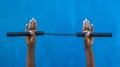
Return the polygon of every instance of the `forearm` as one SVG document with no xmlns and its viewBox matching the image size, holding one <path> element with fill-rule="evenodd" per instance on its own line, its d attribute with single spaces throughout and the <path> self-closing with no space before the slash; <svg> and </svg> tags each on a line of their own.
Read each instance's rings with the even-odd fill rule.
<svg viewBox="0 0 120 67">
<path fill-rule="evenodd" d="M 35 67 L 34 58 L 34 47 L 29 47 L 28 45 L 28 49 L 27 62 L 27 67 Z"/>
<path fill-rule="evenodd" d="M 85 49 L 86 51 L 86 67 L 94 67 L 94 59 L 92 49 L 93 48 L 89 47 Z"/>
</svg>

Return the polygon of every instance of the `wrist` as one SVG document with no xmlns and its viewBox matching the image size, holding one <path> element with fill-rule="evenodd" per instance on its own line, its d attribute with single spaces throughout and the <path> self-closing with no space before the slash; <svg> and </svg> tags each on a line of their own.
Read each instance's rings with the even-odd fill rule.
<svg viewBox="0 0 120 67">
<path fill-rule="evenodd" d="M 85 45 L 85 49 L 92 49 L 92 45 Z"/>
<path fill-rule="evenodd" d="M 34 43 L 30 43 L 26 45 L 28 45 L 28 48 L 32 49 L 36 46 L 35 45 Z"/>
<path fill-rule="evenodd" d="M 34 51 L 36 50 L 32 47 L 28 47 L 28 55 L 30 56 L 34 56 Z"/>
<path fill-rule="evenodd" d="M 34 46 L 35 48 L 34 44 L 32 45 L 28 45 L 28 50 L 34 50 Z"/>
<path fill-rule="evenodd" d="M 92 47 L 87 48 L 85 50 L 87 55 L 91 56 L 92 54 Z"/>
</svg>

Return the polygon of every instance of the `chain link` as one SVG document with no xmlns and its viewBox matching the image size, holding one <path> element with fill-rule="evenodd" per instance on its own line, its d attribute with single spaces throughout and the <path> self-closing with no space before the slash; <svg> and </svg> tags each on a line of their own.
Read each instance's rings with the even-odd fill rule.
<svg viewBox="0 0 120 67">
<path fill-rule="evenodd" d="M 66 33 L 50 33 L 46 32 L 43 34 L 47 35 L 51 35 L 60 36 L 76 36 L 77 34 L 68 33 L 70 34 Z"/>
</svg>

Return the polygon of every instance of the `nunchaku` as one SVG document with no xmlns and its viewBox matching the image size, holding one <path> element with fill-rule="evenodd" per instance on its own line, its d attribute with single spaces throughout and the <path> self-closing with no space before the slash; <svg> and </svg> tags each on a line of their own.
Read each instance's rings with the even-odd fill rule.
<svg viewBox="0 0 120 67">
<path fill-rule="evenodd" d="M 57 36 L 71 36 L 84 37 L 86 33 L 87 32 L 83 32 L 71 33 L 54 33 L 41 31 L 34 31 L 35 35 L 38 36 L 48 35 Z M 7 37 L 11 37 L 24 36 L 30 36 L 32 35 L 28 32 L 7 32 Z M 112 33 L 100 32 L 91 32 L 89 36 L 98 37 L 112 37 Z M 33 18 L 29 21 L 31 22 L 33 19 L 36 23 L 36 20 Z M 85 21 L 89 21 L 88 22 L 90 21 L 86 19 L 82 22 L 85 23 Z"/>
<path fill-rule="evenodd" d="M 70 36 L 83 37 L 85 36 L 86 32 L 82 32 L 72 33 L 52 33 L 41 31 L 34 31 L 35 35 L 38 36 L 48 35 L 55 36 Z M 6 36 L 8 37 L 12 37 L 23 36 L 30 36 L 32 35 L 28 32 L 7 32 Z M 104 32 L 92 32 L 91 31 L 90 36 L 97 37 L 112 37 L 112 33 Z"/>
</svg>

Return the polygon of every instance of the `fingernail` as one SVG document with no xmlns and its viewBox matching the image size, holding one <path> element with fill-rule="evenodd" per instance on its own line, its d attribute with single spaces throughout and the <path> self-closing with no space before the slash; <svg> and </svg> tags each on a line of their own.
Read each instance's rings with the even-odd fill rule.
<svg viewBox="0 0 120 67">
<path fill-rule="evenodd" d="M 87 18 L 85 18 L 85 21 L 87 21 Z"/>
<path fill-rule="evenodd" d="M 35 18 L 30 19 L 33 20 L 35 20 Z"/>
<path fill-rule="evenodd" d="M 28 24 L 25 25 L 28 26 Z"/>
<path fill-rule="evenodd" d="M 93 24 L 90 25 L 93 26 Z"/>
</svg>

